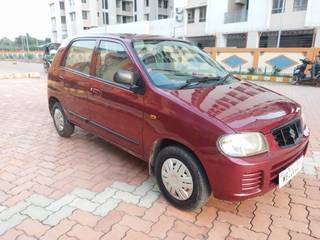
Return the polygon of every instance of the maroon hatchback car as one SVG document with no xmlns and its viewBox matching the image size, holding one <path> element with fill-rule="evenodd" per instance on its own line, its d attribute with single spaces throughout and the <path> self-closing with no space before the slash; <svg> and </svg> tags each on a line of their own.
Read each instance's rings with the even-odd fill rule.
<svg viewBox="0 0 320 240">
<path fill-rule="evenodd" d="M 49 109 L 59 136 L 68 137 L 73 133 L 75 125 L 99 136 L 149 163 L 150 172 L 155 175 L 160 189 L 169 202 L 180 209 L 193 209 L 204 205 L 211 194 L 220 199 L 236 201 L 260 195 L 275 187 L 283 187 L 302 167 L 302 161 L 307 149 L 309 132 L 302 118 L 301 107 L 295 102 L 279 94 L 246 81 L 240 81 L 230 74 L 207 54 L 189 42 L 165 37 L 141 35 L 122 34 L 118 35 L 93 35 L 74 37 L 65 41 L 58 50 L 48 74 L 48 87 Z"/>
</svg>

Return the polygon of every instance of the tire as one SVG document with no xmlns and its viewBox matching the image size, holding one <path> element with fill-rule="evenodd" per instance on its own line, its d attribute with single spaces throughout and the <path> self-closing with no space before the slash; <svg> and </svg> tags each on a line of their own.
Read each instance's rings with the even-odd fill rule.
<svg viewBox="0 0 320 240">
<path fill-rule="evenodd" d="M 298 85 L 298 77 L 296 76 L 294 76 L 291 82 L 292 85 Z"/>
<path fill-rule="evenodd" d="M 155 165 L 155 174 L 159 187 L 167 201 L 177 208 L 184 210 L 193 210 L 202 207 L 207 201 L 211 193 L 206 174 L 203 168 L 197 158 L 191 152 L 184 148 L 176 145 L 164 147 L 157 155 Z M 170 164 L 174 167 L 170 169 L 178 170 L 178 173 L 169 169 Z M 182 182 L 185 187 L 180 187 Z M 173 182 L 173 186 L 169 184 Z"/>
<path fill-rule="evenodd" d="M 62 137 L 69 137 L 73 134 L 74 130 L 74 125 L 68 121 L 62 107 L 61 106 L 58 102 L 54 104 L 52 110 L 52 115 L 55 127 L 58 134 Z"/>
</svg>

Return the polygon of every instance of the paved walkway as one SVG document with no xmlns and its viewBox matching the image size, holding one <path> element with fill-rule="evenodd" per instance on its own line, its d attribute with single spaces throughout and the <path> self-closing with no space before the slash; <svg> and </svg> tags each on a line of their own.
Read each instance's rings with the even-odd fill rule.
<svg viewBox="0 0 320 240">
<path fill-rule="evenodd" d="M 47 109 L 46 96 L 46 79 L 19 79 L 15 80 L 0 80 L 0 239 L 83 239 L 87 240 L 94 239 L 171 239 L 175 240 L 208 239 L 274 239 L 278 240 L 295 239 L 307 240 L 320 238 L 320 172 L 319 168 L 320 156 L 320 129 L 319 88 L 302 87 L 274 84 L 267 86 L 294 98 L 304 106 L 306 121 L 312 132 L 310 149 L 303 173 L 299 174 L 290 184 L 280 190 L 275 190 L 263 196 L 242 202 L 224 202 L 212 198 L 204 208 L 191 212 L 182 212 L 168 205 L 160 194 L 152 178 L 149 178 L 146 164 L 113 146 L 79 129 L 70 139 L 60 138 L 56 133 Z"/>
</svg>

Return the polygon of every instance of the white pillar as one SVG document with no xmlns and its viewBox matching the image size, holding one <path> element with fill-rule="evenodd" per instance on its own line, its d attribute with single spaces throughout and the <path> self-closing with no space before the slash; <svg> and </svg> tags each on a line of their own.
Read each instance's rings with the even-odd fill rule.
<svg viewBox="0 0 320 240">
<path fill-rule="evenodd" d="M 315 30 L 315 34 L 314 47 L 316 48 L 320 48 L 320 28 L 316 29 Z"/>
<path fill-rule="evenodd" d="M 259 33 L 257 32 L 248 32 L 247 35 L 247 48 L 258 48 L 259 46 Z"/>
<path fill-rule="evenodd" d="M 225 35 L 221 33 L 217 33 L 216 36 L 216 47 L 218 47 L 222 48 L 226 47 L 226 39 Z"/>
</svg>

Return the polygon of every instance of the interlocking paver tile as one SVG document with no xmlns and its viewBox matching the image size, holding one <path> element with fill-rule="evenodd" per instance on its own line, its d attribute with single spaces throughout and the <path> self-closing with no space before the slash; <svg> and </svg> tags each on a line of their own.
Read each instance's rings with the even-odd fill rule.
<svg viewBox="0 0 320 240">
<path fill-rule="evenodd" d="M 31 236 L 36 236 L 34 237 L 40 238 L 50 227 L 39 222 L 40 221 L 29 219 L 25 219 L 22 223 L 17 226 L 16 228 Z"/>
<path fill-rule="evenodd" d="M 49 210 L 53 211 L 57 211 L 64 206 L 67 205 L 76 199 L 77 197 L 73 195 L 68 194 L 50 204 L 47 208 Z"/>
<path fill-rule="evenodd" d="M 101 232 L 96 231 L 91 228 L 87 226 L 83 226 L 79 224 L 75 224 L 77 225 L 73 226 L 71 230 L 67 233 L 69 236 L 73 236 L 80 240 L 97 240 L 104 234 Z"/>
<path fill-rule="evenodd" d="M 52 240 L 57 239 L 64 234 L 70 230 L 76 223 L 72 221 L 66 219 L 62 221 L 57 225 L 49 229 L 45 234 L 41 236 L 41 240 Z"/>
<path fill-rule="evenodd" d="M 81 188 L 77 188 L 75 189 L 69 194 L 73 195 L 77 196 L 77 197 L 91 200 L 96 194 L 95 192 L 90 191 L 86 189 Z"/>
<path fill-rule="evenodd" d="M 109 240 L 122 239 L 126 234 L 129 229 L 127 226 L 119 225 L 114 225 L 112 228 L 112 230 L 106 234 L 100 239 L 103 240 Z"/>
<path fill-rule="evenodd" d="M 46 91 L 46 78 L 38 80 L 21 79 L 21 80 L 0 80 L 0 114 L 1 118 L 0 131 L 0 239 L 14 239 L 19 235 L 25 239 L 39 238 L 43 240 L 57 239 L 62 240 L 74 240 L 95 238 L 108 239 L 135 238 L 189 240 L 193 238 L 214 240 L 225 239 L 289 239 L 319 239 L 320 209 L 320 110 L 314 107 L 319 101 L 318 88 L 273 84 L 267 86 L 298 101 L 304 107 L 305 121 L 311 130 L 309 149 L 304 164 L 305 171 L 299 174 L 285 187 L 273 190 L 261 196 L 241 202 L 229 202 L 211 198 L 203 209 L 189 212 L 181 211 L 169 205 L 160 193 L 154 177 L 149 177 L 147 164 L 92 135 L 78 128 L 70 139 L 61 138 L 56 133 L 48 109 Z M 41 222 L 30 218 L 42 219 L 47 212 L 51 214 Z"/>
<path fill-rule="evenodd" d="M 69 219 L 82 225 L 87 225 L 85 226 L 93 227 L 97 225 L 97 223 L 100 219 L 100 218 L 88 212 L 80 210 L 75 210 L 69 218 Z"/>
<path fill-rule="evenodd" d="M 150 208 L 152 205 L 154 201 L 158 199 L 160 194 L 158 193 L 160 192 L 150 191 L 147 194 L 141 198 L 139 204 L 140 207 Z"/>
<path fill-rule="evenodd" d="M 23 220 L 27 218 L 27 216 L 18 213 L 12 216 L 7 220 L 1 221 L 0 228 L 0 235 L 1 235 L 10 229 L 16 226 L 22 222 Z"/>
<path fill-rule="evenodd" d="M 25 201 L 21 201 L 16 205 L 10 208 L 5 209 L 5 210 L 0 213 L 0 220 L 3 221 L 4 221 L 8 219 L 12 216 L 18 213 L 27 208 L 27 207 L 31 204 Z"/>
<path fill-rule="evenodd" d="M 21 213 L 30 217 L 35 220 L 43 221 L 45 219 L 53 212 L 50 211 L 45 209 L 45 208 L 32 205 L 29 206 L 21 212 Z"/>
<path fill-rule="evenodd" d="M 55 200 L 51 199 L 50 199 L 44 196 L 38 194 L 34 194 L 32 195 L 26 199 L 26 202 L 28 202 L 34 205 L 42 207 L 46 207 L 47 206 Z"/>
<path fill-rule="evenodd" d="M 117 191 L 113 197 L 116 199 L 124 201 L 124 202 L 136 204 L 139 202 L 140 198 L 140 196 L 135 195 L 131 193 L 122 191 Z"/>
<path fill-rule="evenodd" d="M 64 206 L 60 209 L 57 211 L 53 213 L 44 220 L 43 223 L 53 226 L 57 224 L 62 220 L 70 216 L 75 209 L 76 208 L 72 207 L 65 205 L 67 206 Z"/>
<path fill-rule="evenodd" d="M 92 202 L 86 199 L 78 198 L 76 198 L 76 199 L 72 201 L 69 205 L 73 207 L 78 208 L 85 211 L 93 212 L 99 205 L 99 204 Z"/>
<path fill-rule="evenodd" d="M 109 213 L 109 212 L 115 208 L 116 208 L 120 201 L 121 200 L 115 199 L 109 198 L 111 199 L 109 199 L 104 203 L 98 207 L 96 209 L 93 213 L 96 215 L 98 215 L 102 217 L 103 217 Z"/>
<path fill-rule="evenodd" d="M 115 194 L 116 190 L 116 189 L 111 188 L 107 188 L 102 192 L 97 194 L 92 200 L 94 202 L 100 203 L 104 203 L 104 202 Z"/>
<path fill-rule="evenodd" d="M 135 190 L 136 186 L 121 182 L 115 181 L 117 182 L 114 182 L 111 186 L 111 187 L 122 191 L 129 192 L 133 192 Z"/>
</svg>

